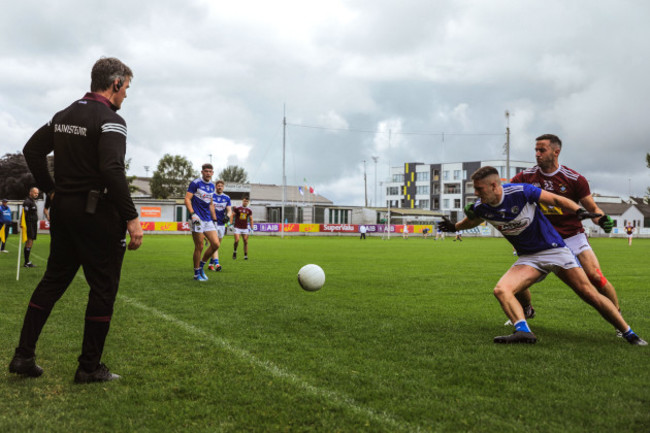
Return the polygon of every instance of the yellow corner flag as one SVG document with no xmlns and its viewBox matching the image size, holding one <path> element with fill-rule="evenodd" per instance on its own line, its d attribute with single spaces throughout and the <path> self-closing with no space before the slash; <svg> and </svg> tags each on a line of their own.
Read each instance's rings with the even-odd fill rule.
<svg viewBox="0 0 650 433">
<path fill-rule="evenodd" d="M 27 229 L 24 210 L 23 209 L 21 220 L 21 242 L 24 243 L 27 241 Z"/>
<path fill-rule="evenodd" d="M 1 230 L 0 228 L 0 242 L 5 243 L 6 241 L 6 236 L 7 224 L 4 224 L 2 228 Z"/>
</svg>

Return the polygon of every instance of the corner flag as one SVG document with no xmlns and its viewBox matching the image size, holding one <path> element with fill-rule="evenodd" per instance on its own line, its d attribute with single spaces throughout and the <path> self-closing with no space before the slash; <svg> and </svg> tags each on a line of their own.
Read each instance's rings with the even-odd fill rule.
<svg viewBox="0 0 650 433">
<path fill-rule="evenodd" d="M 5 243 L 6 241 L 6 236 L 7 224 L 4 224 L 2 229 L 0 229 L 0 242 Z"/>
<path fill-rule="evenodd" d="M 27 229 L 24 210 L 23 209 L 21 220 L 21 243 L 25 243 L 27 240 Z"/>
</svg>

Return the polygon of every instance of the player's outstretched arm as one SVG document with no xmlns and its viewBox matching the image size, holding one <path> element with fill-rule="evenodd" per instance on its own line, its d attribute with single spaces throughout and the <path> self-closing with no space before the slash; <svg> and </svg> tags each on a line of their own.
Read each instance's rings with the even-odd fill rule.
<svg viewBox="0 0 650 433">
<path fill-rule="evenodd" d="M 589 212 L 578 205 L 579 204 L 567 198 L 542 190 L 541 191 L 539 202 L 549 206 L 553 206 L 558 207 L 567 212 L 575 213 L 579 219 L 595 218 L 603 216 L 599 213 Z"/>
<path fill-rule="evenodd" d="M 614 225 L 613 219 L 599 208 L 590 194 L 580 200 L 580 204 L 588 211 L 594 213 L 600 214 L 601 216 L 597 218 L 593 218 L 592 221 L 603 229 L 605 233 L 610 233 Z"/>
</svg>

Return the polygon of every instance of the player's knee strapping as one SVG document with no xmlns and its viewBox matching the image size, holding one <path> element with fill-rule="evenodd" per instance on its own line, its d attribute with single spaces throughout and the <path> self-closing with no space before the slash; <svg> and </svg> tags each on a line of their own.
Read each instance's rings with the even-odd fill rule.
<svg viewBox="0 0 650 433">
<path fill-rule="evenodd" d="M 608 281 L 603 275 L 600 269 L 596 269 L 596 275 L 590 275 L 589 278 L 592 283 L 597 289 L 601 289 L 607 285 Z"/>
</svg>

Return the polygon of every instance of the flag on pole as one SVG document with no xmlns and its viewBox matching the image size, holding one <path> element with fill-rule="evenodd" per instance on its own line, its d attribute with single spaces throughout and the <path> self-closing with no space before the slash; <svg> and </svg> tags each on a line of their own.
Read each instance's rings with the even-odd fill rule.
<svg viewBox="0 0 650 433">
<path fill-rule="evenodd" d="M 309 192 L 312 194 L 316 194 L 315 190 L 311 185 L 309 188 Z"/>
<path fill-rule="evenodd" d="M 5 243 L 6 241 L 6 236 L 7 224 L 5 223 L 0 231 L 0 242 Z"/>
<path fill-rule="evenodd" d="M 301 186 L 298 187 L 300 195 L 303 196 L 304 196 L 304 192 Z"/>
<path fill-rule="evenodd" d="M 25 217 L 25 212 L 23 209 L 21 220 L 21 242 L 24 243 L 27 241 L 27 229 Z"/>
</svg>

